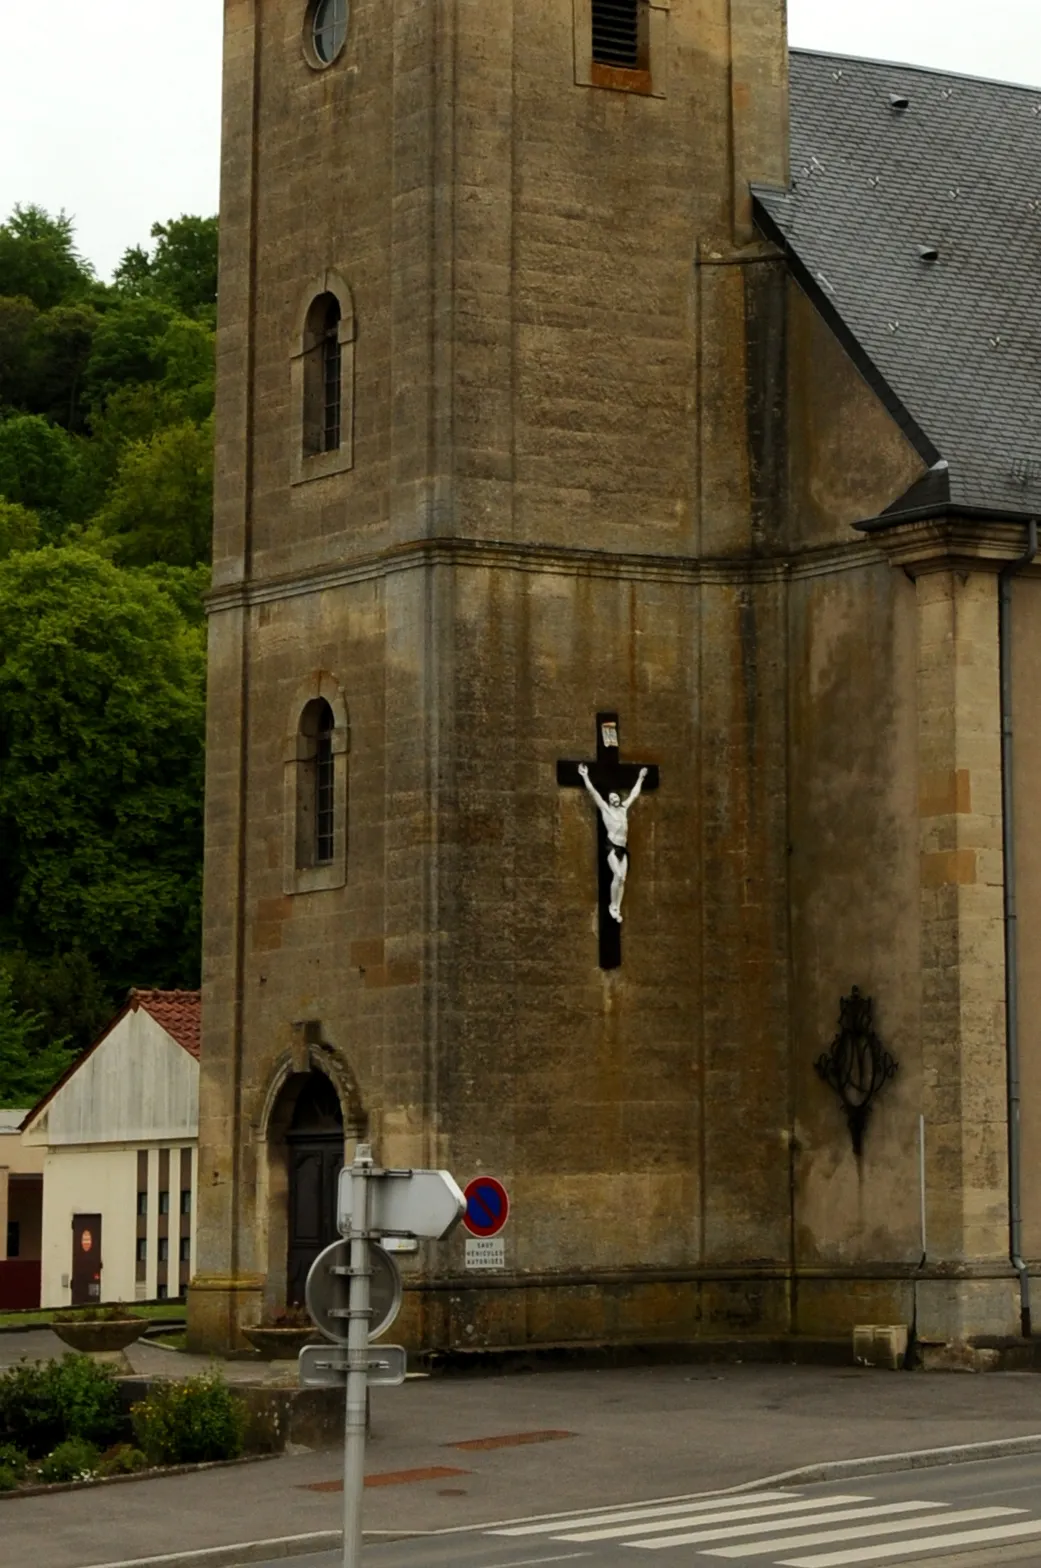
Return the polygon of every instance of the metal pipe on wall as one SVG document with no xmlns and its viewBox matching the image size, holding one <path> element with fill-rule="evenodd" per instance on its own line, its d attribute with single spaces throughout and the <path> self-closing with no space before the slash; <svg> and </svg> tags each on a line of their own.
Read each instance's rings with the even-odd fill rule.
<svg viewBox="0 0 1041 1568">
<path fill-rule="evenodd" d="M 1018 995 L 1018 925 L 1014 801 L 1014 739 L 1012 661 L 1012 579 L 1021 568 L 1033 562 L 1038 550 L 1038 520 L 1031 519 L 1028 526 L 1028 540 L 1025 552 L 1001 570 L 999 582 L 999 642 L 1002 798 L 1003 817 L 1002 838 L 1004 894 L 1004 939 L 1006 1015 L 1010 1260 L 1019 1278 L 1021 1330 L 1024 1337 L 1031 1336 L 1031 1303 L 1029 1270 L 1022 1254 L 1021 1130 L 1020 1125 L 1021 1086 Z"/>
</svg>

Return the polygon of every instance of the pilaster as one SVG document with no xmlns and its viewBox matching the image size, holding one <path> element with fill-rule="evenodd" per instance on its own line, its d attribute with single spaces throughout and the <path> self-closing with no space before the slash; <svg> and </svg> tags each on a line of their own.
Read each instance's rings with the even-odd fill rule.
<svg viewBox="0 0 1041 1568">
<path fill-rule="evenodd" d="M 916 582 L 918 649 L 918 773 L 920 872 L 922 1109 L 926 1130 L 926 1206 L 929 1273 L 947 1272 L 950 1279 L 931 1279 L 920 1288 L 918 1332 L 921 1338 L 949 1340 L 1018 1331 L 1015 1284 L 1008 1258 L 1008 1169 L 1004 946 L 998 573 L 1011 540 L 980 525 L 940 519 L 893 529 L 879 541 Z"/>
</svg>

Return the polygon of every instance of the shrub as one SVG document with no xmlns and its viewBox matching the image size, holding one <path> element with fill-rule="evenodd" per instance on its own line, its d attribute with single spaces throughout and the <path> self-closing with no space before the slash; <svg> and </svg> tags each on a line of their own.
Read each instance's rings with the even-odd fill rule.
<svg viewBox="0 0 1041 1568">
<path fill-rule="evenodd" d="M 102 1455 L 97 1466 L 98 1473 L 104 1476 L 134 1473 L 149 1466 L 147 1457 L 141 1450 L 129 1444 L 118 1444 Z"/>
<path fill-rule="evenodd" d="M 0 1463 L 0 1493 L 13 1491 L 17 1488 L 20 1478 L 10 1466 Z"/>
<path fill-rule="evenodd" d="M 0 1445 L 0 1468 L 11 1472 L 17 1481 L 24 1478 L 29 1465 L 29 1456 L 22 1450 L 11 1444 Z"/>
<path fill-rule="evenodd" d="M 98 1447 L 80 1437 L 71 1437 L 58 1445 L 39 1465 L 38 1472 L 41 1480 L 48 1483 L 66 1482 L 88 1477 L 97 1474 L 100 1457 Z"/>
<path fill-rule="evenodd" d="M 196 1463 L 237 1458 L 242 1452 L 246 1418 L 245 1408 L 218 1374 L 205 1374 L 154 1389 L 144 1401 L 133 1406 L 131 1414 L 135 1435 L 148 1460 L 154 1464 Z"/>
<path fill-rule="evenodd" d="M 60 1361 L 33 1364 L 23 1363 L 0 1376 L 0 1445 L 12 1444 L 33 1459 L 41 1458 L 67 1439 L 80 1438 L 102 1447 L 121 1437 L 124 1425 L 118 1388 L 110 1371 L 81 1355 L 67 1355 Z"/>
</svg>

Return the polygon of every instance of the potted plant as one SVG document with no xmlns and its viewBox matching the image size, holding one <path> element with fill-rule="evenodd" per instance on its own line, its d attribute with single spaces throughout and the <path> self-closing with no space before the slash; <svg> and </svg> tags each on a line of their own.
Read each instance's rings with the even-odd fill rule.
<svg viewBox="0 0 1041 1568">
<path fill-rule="evenodd" d="M 295 1360 L 303 1347 L 317 1337 L 317 1332 L 306 1309 L 302 1307 L 291 1307 L 266 1317 L 259 1324 L 243 1326 L 242 1331 L 244 1336 L 264 1360 Z"/>
<path fill-rule="evenodd" d="M 148 1325 L 148 1320 L 120 1304 L 99 1307 L 78 1309 L 54 1313 L 51 1325 L 56 1335 L 73 1350 L 86 1354 L 112 1356 L 120 1355 L 143 1334 Z"/>
</svg>

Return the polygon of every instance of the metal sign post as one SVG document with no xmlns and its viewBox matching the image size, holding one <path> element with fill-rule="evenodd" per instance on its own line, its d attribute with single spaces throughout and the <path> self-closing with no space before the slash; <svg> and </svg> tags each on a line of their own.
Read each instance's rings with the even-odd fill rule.
<svg viewBox="0 0 1041 1568">
<path fill-rule="evenodd" d="M 448 1235 L 465 1212 L 466 1200 L 448 1171 L 374 1169 L 371 1146 L 358 1144 L 353 1165 L 341 1172 L 338 1193 L 338 1227 L 344 1239 L 323 1250 L 307 1274 L 306 1299 L 310 1313 L 322 1333 L 337 1349 L 308 1345 L 300 1354 L 300 1385 L 311 1388 L 346 1383 L 344 1479 L 343 1568 L 361 1568 L 364 1471 L 368 1385 L 400 1385 L 406 1377 L 407 1354 L 401 1346 L 370 1344 L 370 1340 L 390 1327 L 401 1306 L 401 1280 L 393 1260 L 376 1244 L 382 1235 L 438 1239 Z M 379 1320 L 377 1328 L 371 1327 L 374 1314 Z"/>
<path fill-rule="evenodd" d="M 361 1568 L 362 1540 L 362 1521 L 369 1357 L 370 1280 L 369 1241 L 370 1183 L 373 1162 L 370 1145 L 358 1145 L 351 1173 L 352 1195 L 350 1242 L 350 1274 L 345 1417 L 343 1552 L 343 1568 Z"/>
</svg>

